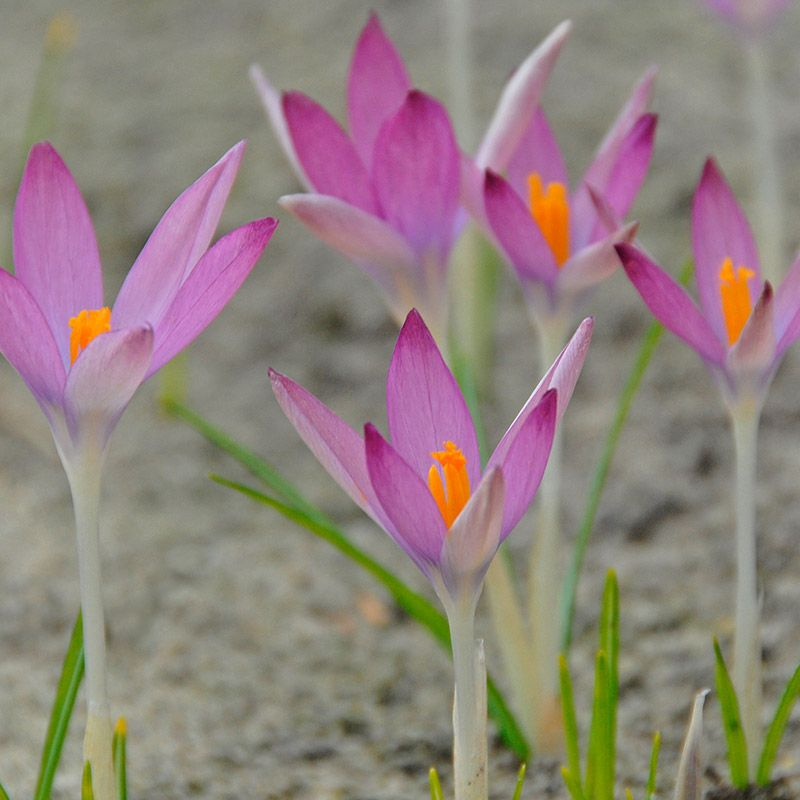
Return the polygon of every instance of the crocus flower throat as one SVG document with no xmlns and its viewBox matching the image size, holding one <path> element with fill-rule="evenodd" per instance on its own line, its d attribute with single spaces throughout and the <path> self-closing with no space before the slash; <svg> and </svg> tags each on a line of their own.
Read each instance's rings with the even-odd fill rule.
<svg viewBox="0 0 800 800">
<path fill-rule="evenodd" d="M 443 450 L 431 452 L 431 456 L 438 464 L 431 465 L 428 475 L 428 486 L 441 513 L 447 528 L 449 529 L 469 499 L 471 494 L 470 482 L 466 467 L 467 461 L 461 450 L 451 441 L 445 441 Z M 444 483 L 441 479 L 444 474 Z"/>
<path fill-rule="evenodd" d="M 565 184 L 556 181 L 548 183 L 545 192 L 541 176 L 535 172 L 528 175 L 529 201 L 530 211 L 552 252 L 559 268 L 569 259 L 569 205 Z"/>
<path fill-rule="evenodd" d="M 74 363 L 81 351 L 95 338 L 99 335 L 110 332 L 111 328 L 111 311 L 109 307 L 104 307 L 99 309 L 89 310 L 83 310 L 77 315 L 69 319 L 70 337 L 70 364 Z"/>
<path fill-rule="evenodd" d="M 734 271 L 733 260 L 729 257 L 725 257 L 719 272 L 720 290 L 724 320 L 728 336 L 729 346 L 733 346 L 738 340 L 752 310 L 752 304 L 749 291 L 748 280 L 756 275 L 755 271 L 741 265 Z"/>
</svg>

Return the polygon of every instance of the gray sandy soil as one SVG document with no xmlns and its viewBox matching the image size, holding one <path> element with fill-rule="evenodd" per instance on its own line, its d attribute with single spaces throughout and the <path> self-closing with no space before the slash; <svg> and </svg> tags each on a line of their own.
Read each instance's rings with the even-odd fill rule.
<svg viewBox="0 0 800 800">
<path fill-rule="evenodd" d="M 423 798 L 431 763 L 449 780 L 451 668 L 424 631 L 395 613 L 370 579 L 324 544 L 206 479 L 209 470 L 240 478 L 238 469 L 185 426 L 159 413 L 154 380 L 138 393 L 114 436 L 106 474 L 102 530 L 112 709 L 128 718 L 131 792 L 139 798 Z M 247 79 L 248 65 L 257 60 L 280 87 L 303 89 L 342 116 L 344 80 L 351 47 L 372 6 L 406 58 L 417 86 L 445 97 L 441 6 L 423 0 L 211 2 L 74 2 L 79 38 L 65 66 L 54 142 L 78 178 L 95 221 L 111 297 L 167 203 L 233 143 L 244 136 L 251 142 L 221 230 L 270 213 L 285 219 L 246 287 L 189 352 L 191 405 L 278 465 L 362 544 L 424 592 L 424 581 L 391 542 L 358 513 L 303 447 L 272 399 L 265 372 L 271 364 L 302 382 L 356 426 L 368 418 L 383 425 L 383 382 L 395 332 L 376 290 L 359 271 L 279 212 L 275 199 L 297 188 Z M 730 644 L 732 595 L 732 445 L 716 390 L 694 353 L 666 336 L 648 373 L 616 458 L 581 585 L 574 656 L 582 709 L 586 712 L 597 600 L 606 567 L 618 569 L 622 594 L 621 782 L 641 791 L 652 730 L 664 732 L 661 794 L 671 791 L 677 753 L 693 692 L 712 683 L 711 633 Z M 705 156 L 715 152 L 746 207 L 752 200 L 747 111 L 742 93 L 745 59 L 738 40 L 689 1 L 477 0 L 475 90 L 480 120 L 487 120 L 506 75 L 563 17 L 576 25 L 547 91 L 546 104 L 574 175 L 578 175 L 636 78 L 651 63 L 660 64 L 655 106 L 661 117 L 652 173 L 635 208 L 645 246 L 675 272 L 688 253 L 690 197 Z M 3 362 L 0 378 L 0 778 L 15 799 L 31 795 L 59 663 L 78 604 L 74 539 L 67 486 L 44 419 L 14 371 Z M 800 482 L 800 356 L 791 352 L 773 387 L 763 417 L 758 496 L 767 697 L 771 706 L 798 657 Z M 594 459 L 649 314 L 621 274 L 599 290 L 589 309 L 598 317 L 594 344 L 566 421 L 565 529 L 575 530 Z M 46 21 L 60 6 L 40 0 L 6 0 L 0 28 L 1 241 L 6 249 L 26 113 Z M 502 282 L 495 384 L 485 409 L 490 438 L 495 442 L 539 376 L 535 342 L 514 282 Z M 771 40 L 790 245 L 798 239 L 798 8 Z M 79 702 L 54 795 L 77 797 L 83 708 Z M 517 764 L 511 753 L 496 745 L 491 752 L 492 797 L 509 797 Z M 525 796 L 565 796 L 555 762 L 533 768 Z M 716 701 L 708 703 L 706 760 L 724 772 Z M 779 767 L 795 774 L 800 768 L 800 727 L 794 718 Z M 523 523 L 511 545 L 523 551 L 532 525 Z M 497 652 L 482 618 L 492 665 Z"/>
</svg>

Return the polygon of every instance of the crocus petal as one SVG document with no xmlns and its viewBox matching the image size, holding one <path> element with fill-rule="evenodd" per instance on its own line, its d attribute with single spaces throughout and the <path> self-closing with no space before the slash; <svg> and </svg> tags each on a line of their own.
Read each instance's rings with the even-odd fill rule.
<svg viewBox="0 0 800 800">
<path fill-rule="evenodd" d="M 133 395 L 146 376 L 152 354 L 153 332 L 149 326 L 139 326 L 98 335 L 79 355 L 67 376 L 64 398 L 64 408 L 67 422 L 73 441 L 77 443 L 84 437 L 90 437 L 100 445 L 104 444 Z"/>
<path fill-rule="evenodd" d="M 112 326 L 116 329 L 128 327 L 146 322 L 155 328 L 173 301 L 181 285 L 208 247 L 218 223 L 244 153 L 245 143 L 241 142 L 232 148 L 214 165 L 182 193 L 172 204 L 158 223 L 123 283 L 113 309 Z"/>
<path fill-rule="evenodd" d="M 446 531 L 444 521 L 432 495 L 420 476 L 382 436 L 372 424 L 366 424 L 364 434 L 367 466 L 371 482 L 376 495 L 392 526 L 388 531 L 398 543 L 426 575 L 430 575 L 430 567 L 438 563 Z"/>
<path fill-rule="evenodd" d="M 323 107 L 298 91 L 283 94 L 283 112 L 297 158 L 314 191 L 323 194 L 334 196 L 373 214 L 376 209 L 374 197 L 365 166 L 348 136 L 339 124 Z"/>
<path fill-rule="evenodd" d="M 798 256 L 792 264 L 775 294 L 775 318 L 776 334 L 779 340 L 800 308 L 800 256 Z"/>
<path fill-rule="evenodd" d="M 369 171 L 371 166 L 374 143 L 382 124 L 399 109 L 412 86 L 404 62 L 391 41 L 384 32 L 377 15 L 372 13 L 356 44 L 350 66 L 347 90 L 348 121 L 351 135 L 357 151 Z"/>
<path fill-rule="evenodd" d="M 782 332 L 776 338 L 778 339 L 776 347 L 776 360 L 780 359 L 783 355 L 788 347 L 792 345 L 800 336 L 800 308 L 798 308 L 793 317 L 788 320 Z"/>
<path fill-rule="evenodd" d="M 725 259 L 732 259 L 734 269 L 743 266 L 754 271 L 754 275 L 748 282 L 751 298 L 761 291 L 761 282 L 759 260 L 752 233 L 746 218 L 714 160 L 709 158 L 705 164 L 702 176 L 694 196 L 692 212 L 692 244 L 695 261 L 695 272 L 701 309 L 720 340 L 726 340 L 726 329 L 723 314 L 720 287 L 720 270 Z"/>
<path fill-rule="evenodd" d="M 517 272 L 522 280 L 537 280 L 552 284 L 558 274 L 558 270 L 553 253 L 527 207 L 519 196 L 505 179 L 487 169 L 484 187 L 484 199 L 486 215 L 494 235 L 504 252 L 508 260 Z"/>
<path fill-rule="evenodd" d="M 440 569 L 445 585 L 455 600 L 464 592 L 474 592 L 478 590 L 487 569 L 499 546 L 504 514 L 505 488 L 502 471 L 496 468 L 487 472 L 464 508 L 454 522 L 445 539 L 440 558 Z"/>
<path fill-rule="evenodd" d="M 387 377 L 387 414 L 389 431 L 393 447 L 416 471 L 419 476 L 426 476 L 432 463 L 431 452 L 442 449 L 446 441 L 452 441 L 465 455 L 470 483 L 475 486 L 480 475 L 480 458 L 476 434 L 469 410 L 455 379 L 445 363 L 432 336 L 418 312 L 413 309 L 408 315 L 398 337 Z"/>
<path fill-rule="evenodd" d="M 452 126 L 445 108 L 432 98 L 418 91 L 411 91 L 397 113 L 382 127 L 375 142 L 372 175 L 375 189 L 385 220 L 406 237 L 420 257 L 433 249 L 441 260 L 445 259 L 452 244 L 454 223 L 459 204 L 460 182 L 460 156 Z"/>
<path fill-rule="evenodd" d="M 550 388 L 520 424 L 510 429 L 510 436 L 494 452 L 487 465 L 487 470 L 497 466 L 502 469 L 505 485 L 505 504 L 501 535 L 501 541 L 511 532 L 528 508 L 539 486 L 547 464 L 557 423 L 558 403 L 557 391 Z"/>
<path fill-rule="evenodd" d="M 148 377 L 192 342 L 216 317 L 242 284 L 261 255 L 277 225 L 277 219 L 265 218 L 251 223 L 233 231 L 222 238 L 202 257 L 180 288 L 174 300 L 155 329 L 155 341 L 152 361 L 148 373 Z"/>
<path fill-rule="evenodd" d="M 398 276 L 411 275 L 418 269 L 418 263 L 415 255 L 404 238 L 382 220 L 334 197 L 314 194 L 298 194 L 281 197 L 279 201 L 280 205 L 302 221 L 317 237 L 349 258 L 364 265 L 389 294 L 396 293 Z"/>
<path fill-rule="evenodd" d="M 549 35 L 528 57 L 514 73 L 504 88 L 486 134 L 477 152 L 475 160 L 480 169 L 490 168 L 497 172 L 505 171 L 529 123 L 532 110 L 538 106 L 546 82 L 562 47 L 571 29 L 571 22 L 565 21 L 556 27 Z"/>
<path fill-rule="evenodd" d="M 317 398 L 301 386 L 285 376 L 271 369 L 269 374 L 274 394 L 281 408 L 313 454 L 336 482 L 341 486 L 360 508 L 382 527 L 386 527 L 385 518 L 371 484 L 367 470 L 364 443 L 361 436 Z"/>
<path fill-rule="evenodd" d="M 65 366 L 69 364 L 69 319 L 85 309 L 97 309 L 103 306 L 102 272 L 95 234 L 84 200 L 70 172 L 54 148 L 48 142 L 33 146 L 28 159 L 14 208 L 13 237 L 15 275 L 29 291 L 47 321 Z"/>
<path fill-rule="evenodd" d="M 564 266 L 558 273 L 558 282 L 559 292 L 579 292 L 590 288 L 613 274 L 620 265 L 619 258 L 614 248 L 615 243 L 630 242 L 635 238 L 639 223 L 634 222 L 623 227 L 604 239 L 581 249 Z"/>
<path fill-rule="evenodd" d="M 0 326 L 0 351 L 21 376 L 49 418 L 53 407 L 60 406 L 66 377 L 63 361 L 44 315 L 22 282 L 4 270 L 0 268 L 0 318 L 4 322 Z"/>
<path fill-rule="evenodd" d="M 508 180 L 521 196 L 528 196 L 528 176 L 537 172 L 544 185 L 554 182 L 562 183 L 568 190 L 569 182 L 565 161 L 543 109 L 537 108 L 516 149 L 508 167 Z"/>
<path fill-rule="evenodd" d="M 637 249 L 627 244 L 620 244 L 615 246 L 627 275 L 655 317 L 671 331 L 689 345 L 705 360 L 720 366 L 725 362 L 727 351 L 704 316 L 681 286 Z"/>
<path fill-rule="evenodd" d="M 250 68 L 250 77 L 260 97 L 269 121 L 285 155 L 301 184 L 308 190 L 312 190 L 311 183 L 303 170 L 294 148 L 284 114 L 281 93 L 269 82 L 259 65 L 253 64 Z"/>
<path fill-rule="evenodd" d="M 729 352 L 728 359 L 729 368 L 733 372 L 755 374 L 767 372 L 776 359 L 776 338 L 775 333 L 773 291 L 771 285 L 767 280 L 764 285 L 764 289 L 740 335 L 739 339 Z"/>
</svg>

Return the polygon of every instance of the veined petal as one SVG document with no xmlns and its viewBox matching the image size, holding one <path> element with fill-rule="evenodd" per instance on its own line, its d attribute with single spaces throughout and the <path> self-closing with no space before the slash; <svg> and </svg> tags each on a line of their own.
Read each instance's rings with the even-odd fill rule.
<svg viewBox="0 0 800 800">
<path fill-rule="evenodd" d="M 213 166 L 182 193 L 167 210 L 152 233 L 125 280 L 113 307 L 112 325 L 117 330 L 146 322 L 156 328 L 173 301 L 181 285 L 209 246 L 238 170 L 246 144 L 241 142 L 232 148 Z"/>
<path fill-rule="evenodd" d="M 370 482 L 366 464 L 364 441 L 361 436 L 317 398 L 301 386 L 282 374 L 270 369 L 269 374 L 274 394 L 281 408 L 311 451 L 331 476 L 355 502 L 367 514 L 382 527 L 387 528 L 387 522 Z"/>
<path fill-rule="evenodd" d="M 484 186 L 484 199 L 486 215 L 492 231 L 510 263 L 518 273 L 521 280 L 536 280 L 551 284 L 558 276 L 558 268 L 552 251 L 524 202 L 505 179 L 487 169 Z"/>
<path fill-rule="evenodd" d="M 48 324 L 65 367 L 70 364 L 68 320 L 82 310 L 98 308 L 103 305 L 102 271 L 94 230 L 84 201 L 72 175 L 54 148 L 48 143 L 41 143 L 33 146 L 28 158 L 14 209 L 13 242 L 15 274 L 35 301 Z"/>
<path fill-rule="evenodd" d="M 376 204 L 366 168 L 350 139 L 340 125 L 323 107 L 298 91 L 283 94 L 283 112 L 294 150 L 305 174 L 315 192 L 337 197 L 370 213 L 376 213 Z"/>
<path fill-rule="evenodd" d="M 320 239 L 354 261 L 368 265 L 369 271 L 388 293 L 396 292 L 399 277 L 405 276 L 405 282 L 418 269 L 416 256 L 404 238 L 381 219 L 335 197 L 315 194 L 298 194 L 281 197 L 278 203 L 301 221 Z"/>
<path fill-rule="evenodd" d="M 638 223 L 633 222 L 621 228 L 605 238 L 578 251 L 564 266 L 558 273 L 558 292 L 579 292 L 590 288 L 613 274 L 620 265 L 620 262 L 614 244 L 632 242 L 638 229 Z"/>
<path fill-rule="evenodd" d="M 374 491 L 391 524 L 388 531 L 402 548 L 426 575 L 430 575 L 430 568 L 439 562 L 443 542 L 447 532 L 442 516 L 428 487 L 416 471 L 381 435 L 373 425 L 367 424 L 364 430 L 367 468 Z"/>
<path fill-rule="evenodd" d="M 703 359 L 719 366 L 724 365 L 728 350 L 722 343 L 706 319 L 683 288 L 642 253 L 631 245 L 622 244 L 615 247 L 629 278 L 654 316 L 672 332 L 694 349 Z"/>
<path fill-rule="evenodd" d="M 268 119 L 289 163 L 303 187 L 311 192 L 312 186 L 301 165 L 293 145 L 284 113 L 281 94 L 269 81 L 259 66 L 254 63 L 250 68 L 250 77 L 265 109 Z"/>
<path fill-rule="evenodd" d="M 558 403 L 557 390 L 549 389 L 519 424 L 511 427 L 487 463 L 487 471 L 498 466 L 502 471 L 505 484 L 505 507 L 500 537 L 501 541 L 510 533 L 527 510 L 539 486 L 548 461 L 558 417 Z"/>
<path fill-rule="evenodd" d="M 392 445 L 419 476 L 426 476 L 432 463 L 431 452 L 442 449 L 446 440 L 455 443 L 465 456 L 471 485 L 476 485 L 481 473 L 479 452 L 476 433 L 469 410 L 455 379 L 445 363 L 432 336 L 418 312 L 413 309 L 408 315 L 399 335 L 387 376 L 387 418 Z"/>
<path fill-rule="evenodd" d="M 20 375 L 49 418 L 52 408 L 61 405 L 66 375 L 63 362 L 55 341 L 43 313 L 22 282 L 0 267 L 0 318 L 3 322 L 0 326 L 0 351 Z"/>
<path fill-rule="evenodd" d="M 180 288 L 172 303 L 156 327 L 153 357 L 148 372 L 148 377 L 192 342 L 216 317 L 242 284 L 258 260 L 277 226 L 277 219 L 265 218 L 250 223 L 224 236 L 202 257 Z"/>
<path fill-rule="evenodd" d="M 562 153 L 545 114 L 540 105 L 536 110 L 522 136 L 508 167 L 508 180 L 520 196 L 526 196 L 528 191 L 528 177 L 533 173 L 537 173 L 545 186 L 549 183 L 556 182 L 561 183 L 568 191 L 569 179 Z"/>
<path fill-rule="evenodd" d="M 486 134 L 477 152 L 475 160 L 480 169 L 490 168 L 498 173 L 506 170 L 530 120 L 532 111 L 538 106 L 546 82 L 571 28 L 571 22 L 565 21 L 558 25 L 548 36 L 527 58 L 514 73 L 504 88 Z"/>
<path fill-rule="evenodd" d="M 763 373 L 769 370 L 776 358 L 776 337 L 775 333 L 773 291 L 771 285 L 767 280 L 764 285 L 763 291 L 742 331 L 738 340 L 728 354 L 728 365 L 732 372 L 755 374 Z"/>
<path fill-rule="evenodd" d="M 133 328 L 112 331 L 98 336 L 80 353 L 67 376 L 64 398 L 64 409 L 69 430 L 74 442 L 78 442 L 85 435 L 104 445 L 133 395 L 146 376 L 152 354 L 153 332 L 149 326 L 138 326 Z"/>
<path fill-rule="evenodd" d="M 758 255 L 750 227 L 734 195 L 715 162 L 711 157 L 706 161 L 701 179 L 695 192 L 692 211 L 692 244 L 695 261 L 695 272 L 701 308 L 719 339 L 725 341 L 727 336 L 723 313 L 720 286 L 720 270 L 724 260 L 729 257 L 732 261 L 734 270 L 741 265 L 753 271 L 753 275 L 748 281 L 750 296 L 755 297 L 760 293 L 762 285 Z"/>
<path fill-rule="evenodd" d="M 495 468 L 487 471 L 468 502 L 454 522 L 445 539 L 440 558 L 440 570 L 446 587 L 455 600 L 462 592 L 473 592 L 479 589 L 486 571 L 499 546 L 504 514 L 505 488 L 502 470 Z"/>
<path fill-rule="evenodd" d="M 412 86 L 404 62 L 388 36 L 384 32 L 377 15 L 372 12 L 356 44 L 349 70 L 347 93 L 348 119 L 350 131 L 355 147 L 368 171 L 371 167 L 374 144 L 382 124 L 400 108 Z"/>
<path fill-rule="evenodd" d="M 460 183 L 460 156 L 452 126 L 445 108 L 432 98 L 418 91 L 411 91 L 397 113 L 381 129 L 374 146 L 372 173 L 374 186 L 383 215 L 388 223 L 406 237 L 413 248 L 421 256 L 433 249 L 440 260 L 446 259 L 453 241 L 455 219 L 459 205 Z"/>
</svg>

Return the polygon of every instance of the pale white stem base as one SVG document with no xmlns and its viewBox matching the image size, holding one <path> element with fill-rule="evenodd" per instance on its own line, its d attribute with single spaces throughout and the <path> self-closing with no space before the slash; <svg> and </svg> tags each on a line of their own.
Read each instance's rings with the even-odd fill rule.
<svg viewBox="0 0 800 800">
<path fill-rule="evenodd" d="M 107 709 L 105 714 L 97 713 L 90 708 L 88 716 L 83 746 L 83 752 L 84 762 L 89 761 L 92 771 L 92 787 L 95 800 L 116 800 L 115 783 L 112 754 L 112 746 L 113 730 L 110 716 Z"/>
<path fill-rule="evenodd" d="M 757 444 L 760 407 L 751 404 L 730 408 L 736 453 L 736 561 L 737 567 L 734 654 L 732 680 L 738 696 L 742 725 L 747 743 L 749 767 L 751 776 L 755 774 L 761 750 L 762 734 L 762 701 L 760 615 L 757 582 L 756 518 L 755 499 Z"/>
</svg>

